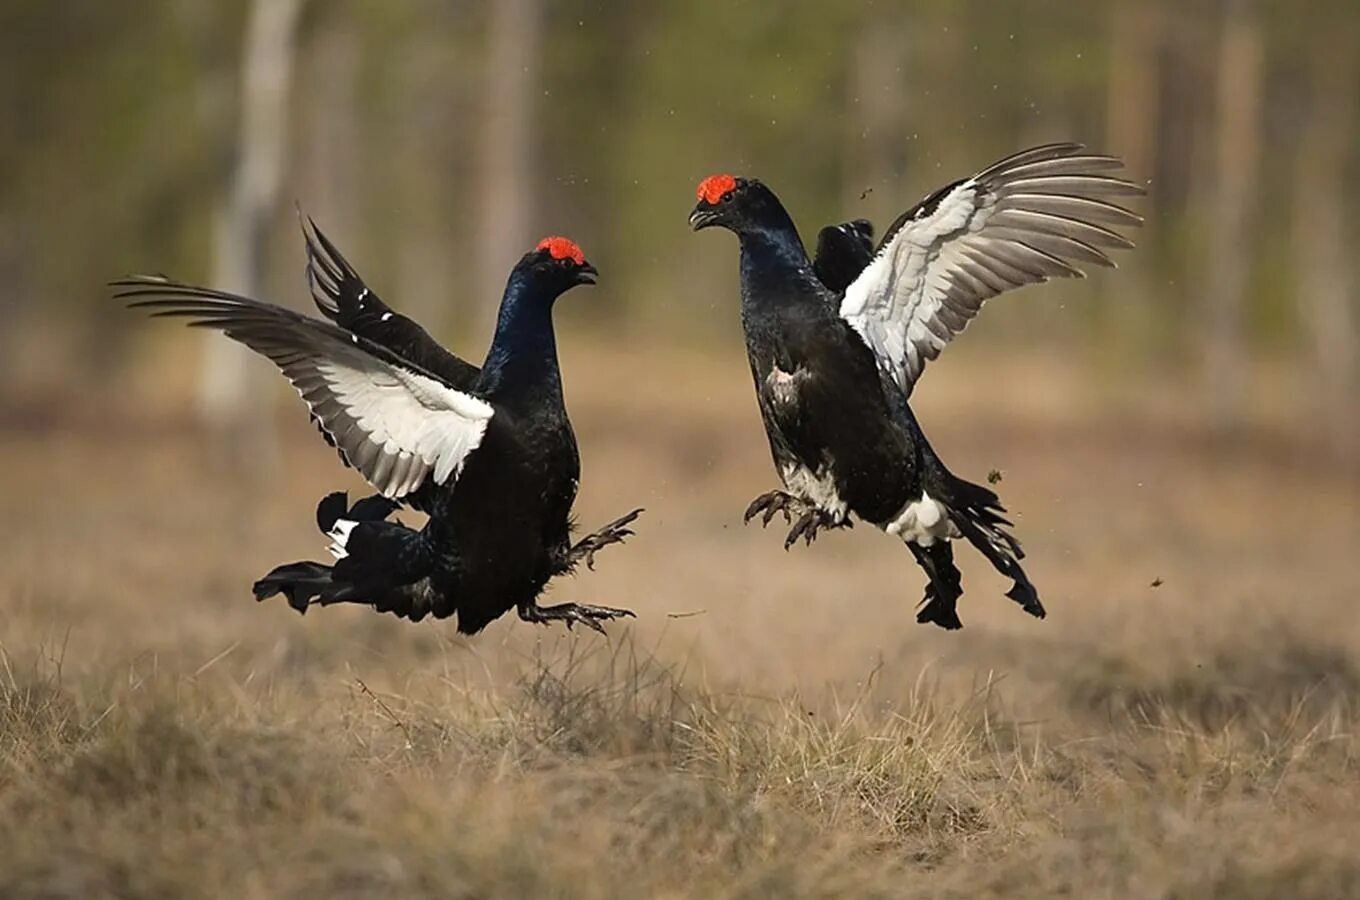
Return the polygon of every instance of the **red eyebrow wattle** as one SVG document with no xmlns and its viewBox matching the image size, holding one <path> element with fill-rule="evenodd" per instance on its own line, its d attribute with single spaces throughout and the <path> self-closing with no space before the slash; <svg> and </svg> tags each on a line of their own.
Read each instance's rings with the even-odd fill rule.
<svg viewBox="0 0 1360 900">
<path fill-rule="evenodd" d="M 698 184 L 697 198 L 712 204 L 716 204 L 727 194 L 737 187 L 736 179 L 731 175 L 727 174 L 711 175 Z"/>
<path fill-rule="evenodd" d="M 545 237 L 536 247 L 535 250 L 547 250 L 553 259 L 570 259 L 577 265 L 585 265 L 585 255 L 578 245 L 568 238 L 557 236 Z"/>
</svg>

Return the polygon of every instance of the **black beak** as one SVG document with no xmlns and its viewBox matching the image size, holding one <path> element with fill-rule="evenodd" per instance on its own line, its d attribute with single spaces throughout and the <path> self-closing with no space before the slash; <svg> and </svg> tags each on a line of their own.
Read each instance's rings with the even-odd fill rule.
<svg viewBox="0 0 1360 900">
<path fill-rule="evenodd" d="M 577 268 L 576 273 L 576 280 L 578 284 L 597 284 L 598 270 L 588 262 Z"/>
<path fill-rule="evenodd" d="M 718 214 L 717 210 L 710 206 L 699 204 L 690 215 L 688 220 L 692 229 L 696 231 L 716 224 L 718 218 Z"/>
</svg>

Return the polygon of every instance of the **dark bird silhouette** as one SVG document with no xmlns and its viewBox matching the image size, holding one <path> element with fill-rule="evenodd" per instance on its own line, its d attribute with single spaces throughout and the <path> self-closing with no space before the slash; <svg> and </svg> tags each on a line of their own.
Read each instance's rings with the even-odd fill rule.
<svg viewBox="0 0 1360 900">
<path fill-rule="evenodd" d="M 281 592 L 300 613 L 314 604 L 359 603 L 415 621 L 457 615 L 458 631 L 472 634 L 513 608 L 524 621 L 579 623 L 603 633 L 602 621 L 634 614 L 629 610 L 573 603 L 542 607 L 536 601 L 550 579 L 593 564 L 596 551 L 629 537 L 637 509 L 573 544 L 569 517 L 581 474 L 578 448 L 563 400 L 552 314 L 556 298 L 578 284 L 594 284 L 597 273 L 577 245 L 564 237 L 547 238 L 518 262 L 510 274 L 491 347 L 481 368 L 441 348 L 419 325 L 384 305 L 333 246 L 307 219 L 308 279 L 315 301 L 329 322 L 253 299 L 156 277 L 136 276 L 112 283 L 118 297 L 157 316 L 188 317 L 192 326 L 214 328 L 272 360 L 299 392 L 328 442 L 380 493 L 348 507 L 345 494 L 330 494 L 317 508 L 317 523 L 330 539 L 334 565 L 302 562 L 279 566 L 254 585 L 257 600 Z M 429 514 L 423 529 L 387 519 L 402 503 Z"/>
<path fill-rule="evenodd" d="M 1083 265 L 1114 266 L 1105 251 L 1133 247 L 1115 228 L 1140 224 L 1141 219 L 1108 199 L 1142 194 L 1140 186 L 1107 174 L 1123 165 L 1112 157 L 1085 153 L 1078 144 L 1053 144 L 1026 150 L 934 192 L 893 222 L 875 249 L 870 224 L 862 220 L 821 230 L 815 260 L 810 260 L 792 220 L 773 192 L 758 180 L 718 174 L 702 181 L 690 222 L 695 230 L 718 225 L 735 232 L 740 241 L 741 314 L 759 407 L 783 490 L 771 491 L 750 503 L 745 519 L 760 515 L 766 525 L 777 512 L 793 523 L 784 545 L 813 540 L 820 529 L 848 526 L 851 514 L 903 539 L 929 578 L 917 619 L 951 629 L 962 627 L 955 608 L 962 589 L 949 541 L 965 538 L 1014 584 L 1006 594 L 1034 617 L 1046 616 L 1038 594 L 1018 562 L 1024 555 L 995 492 L 954 476 L 930 447 L 907 401 L 923 369 L 973 318 L 986 300 L 1010 289 L 1059 277 L 1081 277 Z"/>
</svg>

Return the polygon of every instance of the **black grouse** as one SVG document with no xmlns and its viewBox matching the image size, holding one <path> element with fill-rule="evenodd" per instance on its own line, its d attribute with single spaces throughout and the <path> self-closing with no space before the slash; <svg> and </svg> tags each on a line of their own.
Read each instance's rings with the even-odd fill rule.
<svg viewBox="0 0 1360 900">
<path fill-rule="evenodd" d="M 745 520 L 761 514 L 766 525 L 777 511 L 794 523 L 784 547 L 802 537 L 810 544 L 820 528 L 848 526 L 853 515 L 903 539 L 929 578 L 918 620 L 951 629 L 962 627 L 955 606 L 962 589 L 949 540 L 965 537 L 1014 585 L 1006 594 L 1037 618 L 1046 615 L 1038 594 L 1019 564 L 1024 555 L 994 491 L 954 476 L 931 449 L 907 401 L 925 365 L 965 328 L 986 300 L 1005 291 L 1057 277 L 1081 277 L 1081 265 L 1113 266 L 1105 251 L 1133 247 L 1115 228 L 1141 224 L 1140 218 L 1109 199 L 1144 193 L 1138 185 L 1107 174 L 1123 165 L 1113 157 L 1089 154 L 1078 144 L 1063 143 L 1030 148 L 932 193 L 893 222 L 875 250 L 870 223 L 861 220 L 821 230 L 815 260 L 809 260 L 794 223 L 773 192 L 758 180 L 718 174 L 702 181 L 690 222 L 694 229 L 723 226 L 740 237 L 741 314 L 759 406 L 783 489 L 764 494 L 747 507 Z"/>
<path fill-rule="evenodd" d="M 156 277 L 136 276 L 112 283 L 119 297 L 158 316 L 187 317 L 193 326 L 214 328 L 272 360 L 300 393 L 329 443 L 380 493 L 348 507 L 344 493 L 330 494 L 317 508 L 317 522 L 332 541 L 333 567 L 308 561 L 279 566 L 254 585 L 257 600 L 282 592 L 300 613 L 313 603 L 355 602 L 416 621 L 457 615 L 458 631 L 473 634 L 513 608 L 524 621 L 579 623 L 602 632 L 601 621 L 633 615 L 629 610 L 573 603 L 542 607 L 536 601 L 549 580 L 593 560 L 595 552 L 632 534 L 628 527 L 642 510 L 635 510 L 572 545 L 569 535 L 580 470 L 577 445 L 563 400 L 552 314 L 555 299 L 576 285 L 594 283 L 597 273 L 576 244 L 563 237 L 546 238 L 516 264 L 509 277 L 490 350 L 480 369 L 442 348 L 419 325 L 385 306 L 310 220 L 304 222 L 309 261 L 308 279 L 316 304 L 331 321 L 316 319 L 254 299 Z M 429 515 L 419 530 L 386 519 L 403 503 Z"/>
</svg>

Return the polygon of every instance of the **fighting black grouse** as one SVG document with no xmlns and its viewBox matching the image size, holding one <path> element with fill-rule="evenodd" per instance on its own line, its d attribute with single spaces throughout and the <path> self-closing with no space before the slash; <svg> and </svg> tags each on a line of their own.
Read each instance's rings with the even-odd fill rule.
<svg viewBox="0 0 1360 900">
<path fill-rule="evenodd" d="M 744 519 L 760 515 L 766 525 L 777 511 L 793 524 L 784 547 L 803 537 L 809 544 L 820 529 L 851 525 L 851 514 L 903 539 L 929 578 L 917 619 L 951 629 L 962 627 L 955 607 L 962 590 L 949 541 L 961 537 L 973 544 L 1013 585 L 1006 594 L 1034 617 L 1045 617 L 1039 596 L 1018 562 L 1024 557 L 995 492 L 952 475 L 930 447 L 907 401 L 923 369 L 973 318 L 986 300 L 1010 289 L 1059 277 L 1081 277 L 1083 265 L 1113 266 L 1106 251 L 1133 247 L 1115 228 L 1138 225 L 1142 219 L 1110 200 L 1144 193 L 1138 185 L 1108 174 L 1123 165 L 1116 158 L 1086 153 L 1079 144 L 1062 143 L 1030 148 L 932 193 L 893 222 L 875 249 L 870 223 L 861 220 L 821 230 L 815 260 L 810 260 L 792 220 L 773 192 L 758 180 L 717 174 L 702 181 L 690 222 L 694 230 L 721 225 L 740 239 L 741 314 L 759 407 L 783 488 L 753 500 Z"/>
<path fill-rule="evenodd" d="M 329 322 L 253 299 L 156 277 L 134 276 L 114 283 L 118 296 L 159 316 L 186 317 L 193 326 L 214 328 L 272 360 L 296 388 L 328 441 L 379 493 L 349 507 L 344 493 L 330 494 L 317 508 L 317 522 L 332 541 L 333 566 L 308 561 L 279 566 L 254 585 L 257 600 L 282 592 L 299 612 L 311 604 L 358 603 L 413 620 L 456 615 L 458 631 L 472 634 L 513 608 L 525 621 L 579 623 L 602 632 L 601 621 L 633 614 L 628 610 L 574 603 L 539 607 L 537 599 L 549 580 L 593 560 L 595 551 L 633 534 L 628 527 L 642 510 L 635 510 L 574 544 L 569 537 L 580 468 L 577 445 L 564 404 L 552 316 L 555 299 L 575 285 L 594 283 L 597 273 L 576 244 L 563 237 L 546 238 L 514 266 L 505 290 L 491 347 L 481 368 L 441 348 L 418 324 L 388 308 L 365 284 L 329 240 L 309 220 L 304 222 L 313 298 Z M 386 520 L 403 503 L 429 515 L 423 529 Z"/>
</svg>

